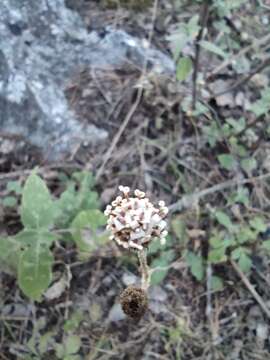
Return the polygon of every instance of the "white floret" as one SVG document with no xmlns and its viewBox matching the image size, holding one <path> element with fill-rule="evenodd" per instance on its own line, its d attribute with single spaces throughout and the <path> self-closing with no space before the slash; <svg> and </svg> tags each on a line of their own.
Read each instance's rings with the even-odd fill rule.
<svg viewBox="0 0 270 360">
<path fill-rule="evenodd" d="M 108 218 L 107 225 L 107 229 L 111 231 L 112 235 L 109 239 L 114 239 L 116 243 L 128 249 L 142 250 L 145 245 L 146 247 L 153 237 L 160 238 L 161 243 L 164 244 L 167 233 L 166 228 L 166 222 L 164 218 L 168 211 L 164 201 L 159 201 L 157 209 L 146 197 L 144 192 L 136 189 L 134 193 L 134 197 L 129 197 L 130 187 L 119 186 L 119 190 L 123 193 L 123 196 L 117 196 L 111 205 L 106 206 L 104 213 Z"/>
</svg>

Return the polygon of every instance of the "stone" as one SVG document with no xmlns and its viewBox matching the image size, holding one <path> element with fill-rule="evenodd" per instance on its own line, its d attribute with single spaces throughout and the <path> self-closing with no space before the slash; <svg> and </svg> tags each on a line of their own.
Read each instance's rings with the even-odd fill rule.
<svg viewBox="0 0 270 360">
<path fill-rule="evenodd" d="M 118 303 L 117 303 L 113 305 L 109 312 L 107 320 L 109 323 L 114 322 L 118 322 L 125 319 L 126 317 L 125 313 L 124 313 L 120 304 Z"/>
<path fill-rule="evenodd" d="M 159 286 L 155 285 L 157 286 L 154 286 L 150 287 L 149 294 L 149 298 L 157 302 L 161 302 L 165 303 L 168 297 L 167 293 Z"/>
<path fill-rule="evenodd" d="M 139 282 L 139 281 L 138 277 L 131 273 L 124 273 L 122 277 L 122 281 L 125 286 L 134 285 L 138 282 Z"/>
<path fill-rule="evenodd" d="M 106 139 L 108 135 L 106 131 L 91 124 L 83 126 L 84 121 L 79 122 L 77 117 L 71 109 L 65 95 L 65 90 L 68 86 L 73 75 L 84 69 L 119 69 L 129 62 L 137 68 L 143 68 L 147 58 L 148 69 L 157 74 L 173 74 L 175 70 L 174 63 L 171 58 L 159 51 L 150 47 L 146 41 L 135 38 L 124 31 L 106 27 L 103 31 L 96 31 L 88 32 L 82 20 L 77 12 L 67 8 L 64 0 L 1 0 L 0 11 L 0 124 L 1 132 L 22 137 L 29 143 L 41 148 L 47 157 L 58 158 L 64 153 L 72 152 L 73 148 L 79 143 L 98 144 Z"/>
</svg>

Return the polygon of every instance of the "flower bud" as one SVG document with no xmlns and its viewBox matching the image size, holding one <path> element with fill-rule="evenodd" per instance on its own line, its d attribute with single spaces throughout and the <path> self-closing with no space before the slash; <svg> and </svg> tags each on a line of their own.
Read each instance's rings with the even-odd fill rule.
<svg viewBox="0 0 270 360">
<path fill-rule="evenodd" d="M 148 299 L 145 291 L 142 289 L 138 287 L 134 286 L 129 286 L 121 293 L 120 298 L 120 302 L 123 310 L 126 315 L 131 318 L 139 320 L 145 313 L 148 308 Z"/>
</svg>

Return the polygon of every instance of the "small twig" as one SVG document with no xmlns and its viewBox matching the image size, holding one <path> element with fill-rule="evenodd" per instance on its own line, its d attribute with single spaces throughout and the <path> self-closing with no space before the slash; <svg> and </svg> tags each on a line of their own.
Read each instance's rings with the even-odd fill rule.
<svg viewBox="0 0 270 360">
<path fill-rule="evenodd" d="M 270 6 L 264 4 L 263 1 L 264 0 L 258 0 L 259 5 L 263 8 L 269 10 L 270 10 Z"/>
<path fill-rule="evenodd" d="M 104 156 L 103 161 L 100 167 L 97 172 L 96 177 L 97 182 L 102 175 L 104 171 L 104 169 L 114 150 L 121 136 L 132 118 L 141 100 L 143 92 L 143 87 L 140 87 L 137 93 L 136 99 L 125 118 L 120 127 L 118 131 L 114 137 L 110 146 Z"/>
<path fill-rule="evenodd" d="M 159 266 L 149 269 L 150 279 L 152 275 L 152 274 L 156 272 L 157 271 L 167 271 L 171 269 L 179 270 L 183 270 L 187 268 L 187 267 L 186 263 L 182 262 L 181 263 L 182 257 L 181 257 L 169 265 L 167 266 Z"/>
<path fill-rule="evenodd" d="M 75 164 L 56 163 L 54 164 L 38 167 L 37 168 L 37 173 L 44 174 L 49 170 L 60 169 L 68 169 L 79 170 L 83 170 L 83 168 L 81 165 Z M 21 177 L 21 176 L 25 177 L 32 173 L 33 169 L 23 169 L 21 170 L 14 171 L 8 173 L 0 174 L 0 181 L 3 181 L 8 180 L 14 178 Z"/>
<path fill-rule="evenodd" d="M 267 316 L 270 320 L 270 311 L 264 302 L 262 298 L 257 292 L 249 280 L 236 263 L 232 260 L 230 261 L 234 269 L 237 273 L 246 287 L 250 292 L 254 298 L 260 306 L 263 311 Z"/>
<path fill-rule="evenodd" d="M 252 128 L 257 124 L 262 122 L 263 115 L 262 115 L 260 116 L 259 116 L 254 119 L 247 124 L 242 130 L 237 133 L 238 138 L 242 136 L 248 129 Z"/>
<path fill-rule="evenodd" d="M 200 18 L 199 20 L 200 30 L 196 38 L 195 43 L 195 54 L 194 65 L 193 76 L 192 83 L 193 81 L 192 98 L 192 108 L 194 111 L 196 107 L 197 95 L 197 79 L 199 66 L 200 50 L 201 49 L 200 42 L 202 39 L 205 27 L 206 27 L 208 20 L 209 12 L 209 8 L 211 1 L 212 0 L 204 0 L 204 1 L 201 7 Z"/>
<path fill-rule="evenodd" d="M 99 179 L 102 175 L 104 171 L 104 169 L 112 154 L 118 142 L 124 131 L 128 125 L 141 101 L 143 93 L 143 86 L 142 83 L 139 87 L 137 94 L 136 99 L 126 116 L 118 131 L 114 137 L 110 146 L 104 156 L 103 161 L 101 165 L 96 174 L 96 181 L 100 180 Z M 154 26 L 157 15 L 158 1 L 159 0 L 155 0 L 153 7 L 152 25 L 151 29 L 149 33 L 149 44 L 151 44 L 154 32 Z M 146 73 L 148 62 L 148 58 L 146 57 L 143 67 L 141 78 L 142 79 L 143 79 Z"/>
<path fill-rule="evenodd" d="M 229 180 L 224 182 L 220 184 L 218 184 L 193 194 L 185 195 L 180 200 L 173 204 L 169 206 L 169 209 L 171 213 L 176 211 L 180 211 L 186 208 L 190 207 L 204 197 L 210 194 L 221 191 L 234 186 L 248 184 L 257 181 L 270 178 L 270 173 L 268 173 L 259 176 L 241 180 L 237 179 Z"/>
<path fill-rule="evenodd" d="M 213 274 L 211 262 L 207 264 L 206 275 L 206 309 L 205 314 L 208 321 L 211 334 L 212 342 L 213 347 L 217 344 L 218 336 L 218 330 L 219 328 L 218 315 L 216 311 L 216 317 L 213 311 L 212 302 L 212 292 L 213 294 L 212 285 L 212 278 Z"/>
<path fill-rule="evenodd" d="M 212 267 L 210 263 L 207 265 L 206 276 L 206 294 L 207 302 L 206 311 L 206 315 L 208 319 L 210 324 L 212 323 L 212 317 L 211 319 L 212 313 L 212 303 L 211 298 L 212 272 Z"/>
<path fill-rule="evenodd" d="M 270 65 L 270 57 L 267 58 L 249 74 L 241 79 L 237 81 L 231 86 L 224 90 L 218 93 L 212 95 L 215 97 L 217 97 L 225 94 L 234 90 L 248 82 L 252 77 L 258 73 L 259 73 L 268 66 Z"/>
<path fill-rule="evenodd" d="M 208 81 L 213 75 L 219 74 L 218 73 L 240 57 L 246 54 L 253 49 L 261 46 L 270 41 L 270 34 L 268 33 L 267 35 L 258 40 L 259 39 L 254 39 L 254 41 L 248 46 L 242 49 L 236 54 L 235 55 L 230 57 L 223 62 L 212 71 L 207 78 Z"/>
<path fill-rule="evenodd" d="M 14 316 L 10 315 L 12 316 L 0 316 L 0 321 L 24 321 L 28 319 L 28 317 L 26 316 Z"/>
<path fill-rule="evenodd" d="M 91 75 L 94 82 L 97 88 L 104 99 L 109 105 L 112 105 L 112 101 L 107 95 L 105 91 L 103 90 L 101 85 L 98 79 L 96 74 L 95 69 L 92 69 L 91 71 Z"/>
</svg>

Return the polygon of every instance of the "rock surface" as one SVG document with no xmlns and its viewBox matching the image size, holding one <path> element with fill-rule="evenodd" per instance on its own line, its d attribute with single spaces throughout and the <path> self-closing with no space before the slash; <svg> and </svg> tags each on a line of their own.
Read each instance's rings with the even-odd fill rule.
<svg viewBox="0 0 270 360">
<path fill-rule="evenodd" d="M 147 56 L 149 68 L 157 74 L 165 73 L 170 74 L 174 72 L 174 64 L 171 59 L 159 51 L 148 47 L 147 43 L 129 35 L 125 31 L 106 28 L 102 33 L 95 31 L 88 33 L 82 20 L 78 14 L 66 7 L 64 0 L 1 0 L 0 9 L 0 129 L 2 133 L 15 134 L 23 137 L 30 143 L 38 146 L 46 152 L 51 148 L 51 156 L 58 159 L 61 154 L 69 152 L 78 142 L 98 143 L 107 137 L 107 132 L 92 125 L 88 125 L 84 128 L 70 108 L 64 92 L 73 74 L 85 68 L 119 68 L 124 67 L 126 62 L 132 63 L 138 68 L 143 68 Z"/>
</svg>

